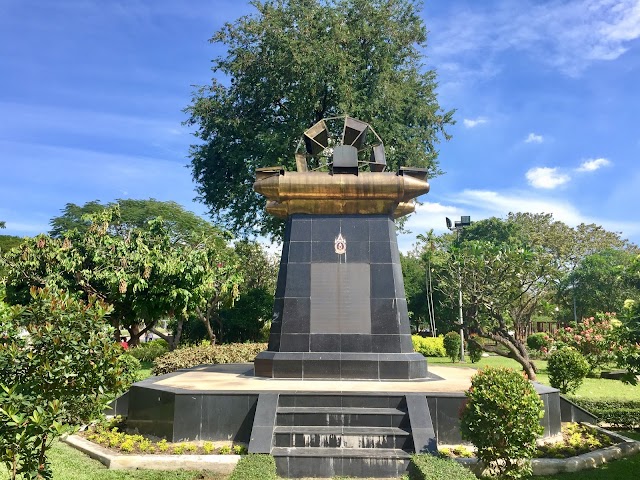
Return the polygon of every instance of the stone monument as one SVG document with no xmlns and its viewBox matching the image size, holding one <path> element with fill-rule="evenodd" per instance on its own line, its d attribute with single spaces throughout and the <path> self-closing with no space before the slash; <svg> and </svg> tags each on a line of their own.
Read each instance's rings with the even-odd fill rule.
<svg viewBox="0 0 640 480">
<path fill-rule="evenodd" d="M 254 363 L 256 376 L 307 379 L 329 378 L 346 379 L 410 379 L 425 378 L 429 375 L 424 357 L 413 350 L 394 219 L 414 211 L 414 198 L 429 191 L 425 169 L 401 168 L 397 173 L 387 172 L 383 143 L 369 124 L 350 117 L 341 117 L 342 141 L 338 143 L 331 138 L 327 122 L 335 119 L 321 120 L 303 133 L 296 156 L 297 171 L 286 171 L 280 167 L 258 169 L 254 189 L 267 198 L 266 212 L 287 219 L 268 349 L 258 355 Z"/>
</svg>

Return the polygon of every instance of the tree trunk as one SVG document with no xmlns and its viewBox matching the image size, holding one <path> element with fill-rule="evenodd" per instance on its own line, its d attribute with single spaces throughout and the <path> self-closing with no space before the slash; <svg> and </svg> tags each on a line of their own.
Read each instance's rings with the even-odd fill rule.
<svg viewBox="0 0 640 480">
<path fill-rule="evenodd" d="M 207 331 L 211 344 L 214 345 L 216 344 L 216 336 L 214 332 L 208 319 L 204 317 L 200 317 L 200 318 L 204 325 Z"/>
<path fill-rule="evenodd" d="M 134 324 L 126 328 L 130 334 L 130 338 L 128 342 L 129 346 L 138 346 L 140 342 L 139 343 L 140 333 L 140 329 L 138 324 Z"/>
<path fill-rule="evenodd" d="M 523 345 L 512 337 L 491 332 L 483 332 L 481 336 L 492 339 L 508 348 L 511 355 L 510 356 L 520 364 L 530 380 L 535 381 L 537 380 L 536 371 L 536 367 L 529 357 Z M 483 348 L 487 351 L 502 355 L 498 349 L 484 344 Z"/>
</svg>

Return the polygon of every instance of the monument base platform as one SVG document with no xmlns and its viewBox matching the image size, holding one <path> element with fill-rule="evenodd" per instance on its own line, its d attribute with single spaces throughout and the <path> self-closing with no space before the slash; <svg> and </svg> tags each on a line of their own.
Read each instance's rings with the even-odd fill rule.
<svg viewBox="0 0 640 480">
<path fill-rule="evenodd" d="M 280 352 L 264 351 L 258 354 L 254 362 L 256 376 L 275 378 L 308 379 L 341 379 L 350 380 L 354 379 L 385 380 L 407 380 L 432 378 L 429 374 L 424 356 L 417 353 L 382 353 L 326 352 Z"/>
<path fill-rule="evenodd" d="M 466 399 L 464 393 L 469 387 L 474 368 L 429 367 L 431 377 L 414 380 L 292 379 L 255 377 L 252 364 L 231 364 L 226 365 L 204 365 L 148 379 L 133 385 L 123 402 L 118 402 L 114 413 L 127 415 L 127 429 L 164 438 L 170 441 L 230 440 L 248 444 L 250 452 L 271 454 L 275 458 L 279 475 L 286 478 L 347 476 L 362 477 L 400 477 L 406 470 L 411 454 L 415 452 L 435 452 L 438 444 L 451 445 L 462 443 L 458 414 Z M 545 439 L 558 436 L 561 426 L 561 397 L 556 389 L 534 384 L 544 404 L 545 414 L 542 421 Z"/>
</svg>

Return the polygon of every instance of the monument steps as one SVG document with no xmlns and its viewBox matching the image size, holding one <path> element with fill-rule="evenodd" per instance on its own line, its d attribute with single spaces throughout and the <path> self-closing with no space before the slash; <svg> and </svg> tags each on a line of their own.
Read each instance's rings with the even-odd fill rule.
<svg viewBox="0 0 640 480">
<path fill-rule="evenodd" d="M 274 432 L 274 443 L 276 447 L 308 447 L 331 448 L 396 448 L 408 450 L 413 449 L 413 443 L 411 432 L 407 429 L 388 427 L 343 427 L 340 433 L 336 433 L 335 427 L 314 427 L 304 426 L 302 427 L 275 427 Z"/>
<path fill-rule="evenodd" d="M 270 394 L 258 400 L 256 415 L 261 425 L 255 426 L 249 450 L 258 452 L 258 444 L 275 458 L 279 475 L 290 478 L 301 477 L 363 476 L 376 477 L 396 477 L 405 472 L 411 455 L 415 450 L 406 396 L 364 395 L 277 395 Z M 268 422 L 273 422 L 271 441 L 265 445 L 267 431 L 264 425 Z"/>
</svg>

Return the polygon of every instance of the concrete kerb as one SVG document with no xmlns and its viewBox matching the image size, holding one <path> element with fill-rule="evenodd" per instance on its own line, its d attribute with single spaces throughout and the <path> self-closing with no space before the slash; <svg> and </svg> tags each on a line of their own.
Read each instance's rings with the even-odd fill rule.
<svg viewBox="0 0 640 480">
<path fill-rule="evenodd" d="M 206 470 L 216 473 L 227 474 L 231 473 L 240 459 L 241 455 L 151 455 L 125 454 L 115 453 L 108 449 L 76 435 L 63 437 L 62 441 L 99 461 L 109 469 L 119 470 L 132 469 L 167 470 Z"/>
<path fill-rule="evenodd" d="M 576 456 L 564 459 L 535 458 L 531 462 L 533 476 L 551 475 L 559 473 L 567 473 L 596 468 L 605 463 L 632 455 L 640 452 L 640 442 L 588 423 L 582 423 L 598 430 L 608 435 L 620 443 L 614 445 Z M 477 474 L 481 474 L 485 467 L 475 458 L 457 458 L 456 460 Z"/>
<path fill-rule="evenodd" d="M 71 435 L 61 439 L 66 443 L 100 462 L 110 469 L 134 469 L 175 470 L 179 469 L 192 470 L 206 470 L 218 473 L 228 474 L 233 470 L 241 457 L 237 455 L 132 455 L 115 453 L 110 450 L 76 435 Z M 595 468 L 605 463 L 638 453 L 640 453 L 640 442 L 623 436 L 594 425 L 586 424 L 597 429 L 619 441 L 617 444 L 577 456 L 564 459 L 551 459 L 541 458 L 532 460 L 532 468 L 534 476 L 573 472 Z M 480 473 L 484 468 L 476 458 L 457 458 L 456 460 L 476 473 Z"/>
</svg>

